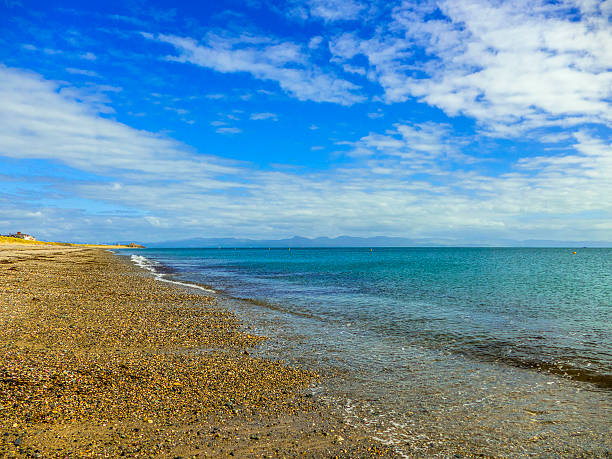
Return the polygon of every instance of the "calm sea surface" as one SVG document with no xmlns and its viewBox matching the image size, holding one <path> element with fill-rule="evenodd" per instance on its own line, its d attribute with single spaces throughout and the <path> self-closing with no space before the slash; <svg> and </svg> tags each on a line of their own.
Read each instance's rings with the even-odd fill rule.
<svg viewBox="0 0 612 459">
<path fill-rule="evenodd" d="M 498 455 L 559 455 L 612 456 L 612 249 L 548 249 L 489 248 L 338 248 L 328 249 L 150 249 L 128 252 L 137 263 L 157 272 L 159 278 L 201 285 L 216 291 L 222 304 L 235 310 L 251 330 L 271 338 L 258 352 L 270 358 L 277 358 L 330 375 L 315 391 L 315 395 L 337 407 L 348 423 L 359 424 L 403 454 L 422 456 L 476 453 Z"/>
</svg>

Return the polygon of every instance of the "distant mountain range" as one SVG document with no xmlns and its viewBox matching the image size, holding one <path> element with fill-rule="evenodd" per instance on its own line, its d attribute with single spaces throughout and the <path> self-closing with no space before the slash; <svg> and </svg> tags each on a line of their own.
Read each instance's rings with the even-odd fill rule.
<svg viewBox="0 0 612 459">
<path fill-rule="evenodd" d="M 423 243 L 411 239 L 379 236 L 379 237 L 364 238 L 345 236 L 333 238 L 326 237 L 310 238 L 295 236 L 291 238 L 271 240 L 263 240 L 232 238 L 197 238 L 173 241 L 155 242 L 144 244 L 148 247 L 164 248 L 177 247 L 191 248 L 200 247 L 260 248 L 281 248 L 332 247 L 397 247 L 406 246 L 423 245 Z M 429 240 L 429 245 L 433 242 Z"/>
<path fill-rule="evenodd" d="M 270 248 L 357 247 L 449 247 L 453 246 L 470 247 L 504 246 L 511 247 L 611 247 L 612 243 L 599 241 L 566 241 L 532 240 L 518 241 L 504 240 L 493 243 L 473 243 L 467 244 L 451 240 L 437 239 L 415 239 L 381 236 L 362 238 L 363 237 L 341 236 L 333 238 L 326 237 L 308 238 L 296 236 L 291 238 L 268 240 L 264 240 L 233 238 L 195 238 L 169 241 L 144 243 L 145 247 L 156 248 Z"/>
</svg>

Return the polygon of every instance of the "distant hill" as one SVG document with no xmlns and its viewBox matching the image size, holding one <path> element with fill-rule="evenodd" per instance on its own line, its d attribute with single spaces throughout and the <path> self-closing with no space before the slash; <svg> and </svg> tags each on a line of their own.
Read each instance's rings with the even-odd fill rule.
<svg viewBox="0 0 612 459">
<path fill-rule="evenodd" d="M 172 241 L 154 242 L 146 243 L 146 247 L 165 248 L 177 247 L 186 248 L 226 247 L 235 248 L 285 248 L 289 247 L 296 248 L 319 247 L 396 247 L 421 245 L 440 245 L 440 241 L 423 241 L 411 239 L 380 236 L 367 238 L 363 238 L 347 236 L 341 236 L 334 238 L 325 237 L 309 238 L 296 236 L 291 238 L 272 240 L 263 240 L 232 238 L 196 238 Z"/>
<path fill-rule="evenodd" d="M 415 239 L 396 237 L 378 236 L 365 238 L 348 236 L 341 236 L 333 238 L 326 237 L 308 238 L 296 236 L 291 238 L 268 240 L 261 240 L 241 238 L 194 238 L 178 240 L 145 243 L 145 247 L 156 248 L 215 248 L 219 247 L 228 248 L 289 248 L 362 247 L 450 247 L 454 246 L 469 247 L 490 247 L 495 246 L 518 247 L 611 247 L 612 243 L 599 241 L 566 241 L 532 240 L 519 241 L 505 240 L 493 243 L 461 243 L 453 240 L 437 239 Z"/>
</svg>

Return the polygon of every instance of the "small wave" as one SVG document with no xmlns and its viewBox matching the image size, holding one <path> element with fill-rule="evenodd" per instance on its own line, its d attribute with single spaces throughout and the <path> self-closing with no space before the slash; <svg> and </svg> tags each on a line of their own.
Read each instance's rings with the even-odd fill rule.
<svg viewBox="0 0 612 459">
<path fill-rule="evenodd" d="M 135 265 L 147 270 L 151 272 L 156 280 L 183 286 L 198 289 L 210 293 L 217 293 L 215 290 L 201 286 L 196 284 L 167 279 L 164 273 L 160 272 L 162 265 L 159 263 L 149 259 L 140 255 L 131 255 L 131 260 Z"/>
<path fill-rule="evenodd" d="M 142 256 L 138 255 L 131 255 L 131 259 L 133 263 L 140 267 L 148 270 L 154 273 L 156 273 L 154 266 L 152 261 Z"/>
</svg>

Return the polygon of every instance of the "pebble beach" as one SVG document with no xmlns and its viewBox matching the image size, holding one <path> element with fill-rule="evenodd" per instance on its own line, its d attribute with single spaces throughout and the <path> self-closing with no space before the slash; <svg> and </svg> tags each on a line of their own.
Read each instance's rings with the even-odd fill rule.
<svg viewBox="0 0 612 459">
<path fill-rule="evenodd" d="M 311 397 L 308 388 L 321 377 L 317 374 L 252 356 L 250 351 L 266 337 L 249 335 L 233 313 L 218 306 L 215 298 L 154 280 L 149 273 L 100 248 L 16 245 L 0 245 L 0 456 L 9 457 L 343 457 L 394 456 L 385 447 L 368 438 L 365 433 L 343 424 L 330 407 Z"/>
</svg>

